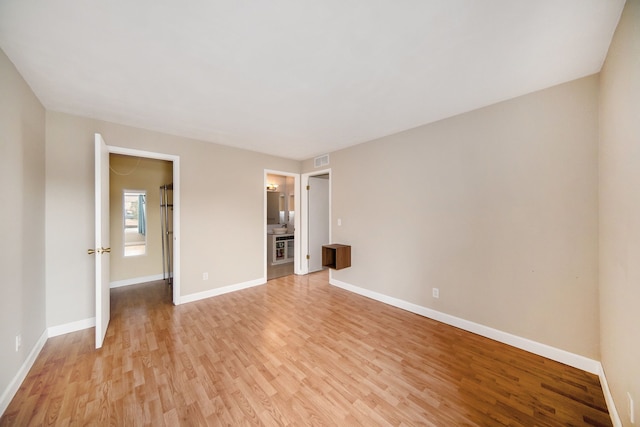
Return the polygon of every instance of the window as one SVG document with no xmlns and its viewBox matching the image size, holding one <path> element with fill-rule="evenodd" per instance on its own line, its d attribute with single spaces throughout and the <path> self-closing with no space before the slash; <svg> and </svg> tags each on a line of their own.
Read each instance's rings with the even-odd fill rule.
<svg viewBox="0 0 640 427">
<path fill-rule="evenodd" d="M 146 191 L 132 190 L 124 190 L 123 205 L 124 257 L 146 255 L 146 226 L 147 222 L 146 211 Z"/>
</svg>

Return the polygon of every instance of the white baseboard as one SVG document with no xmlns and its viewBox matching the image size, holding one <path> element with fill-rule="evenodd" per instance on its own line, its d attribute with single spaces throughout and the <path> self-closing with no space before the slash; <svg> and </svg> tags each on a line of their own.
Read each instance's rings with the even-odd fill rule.
<svg viewBox="0 0 640 427">
<path fill-rule="evenodd" d="M 146 276 L 126 279 L 115 281 L 110 282 L 110 288 L 116 288 L 126 286 L 154 281 L 162 280 L 165 278 L 161 273 L 156 275 Z"/>
<path fill-rule="evenodd" d="M 616 408 L 604 371 L 603 366 L 599 362 L 599 370 L 598 374 L 605 399 L 612 423 L 614 427 L 623 427 L 622 423 Z"/>
<path fill-rule="evenodd" d="M 262 278 L 253 280 L 236 284 L 192 294 L 187 295 L 180 297 L 180 304 L 192 302 L 220 295 L 245 289 L 256 286 L 262 285 L 266 283 L 266 278 Z"/>
<path fill-rule="evenodd" d="M 486 326 L 418 305 L 402 300 L 362 288 L 331 278 L 329 284 L 367 297 L 441 322 L 509 345 L 547 358 L 582 370 L 598 376 L 601 369 L 600 362 L 595 360 L 560 349 Z"/>
<path fill-rule="evenodd" d="M 15 376 L 4 391 L 0 397 L 0 416 L 5 412 L 11 401 L 17 392 L 47 340 L 48 336 L 46 329 L 36 343 Z"/>
<path fill-rule="evenodd" d="M 96 323 L 95 317 L 91 317 L 93 318 L 89 318 L 57 326 L 49 327 L 47 331 L 48 333 L 48 337 L 53 337 L 89 328 L 95 327 Z"/>
</svg>

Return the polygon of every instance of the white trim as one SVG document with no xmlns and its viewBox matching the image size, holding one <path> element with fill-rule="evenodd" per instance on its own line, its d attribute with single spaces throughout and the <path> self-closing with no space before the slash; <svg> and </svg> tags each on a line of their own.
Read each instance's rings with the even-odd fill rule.
<svg viewBox="0 0 640 427">
<path fill-rule="evenodd" d="M 15 376 L 9 384 L 0 397 L 0 416 L 4 413 L 23 382 L 47 340 L 47 330 L 45 330 L 37 341 Z"/>
<path fill-rule="evenodd" d="M 180 235 L 180 156 L 134 149 L 109 145 L 108 148 L 110 153 L 120 154 L 139 157 L 171 161 L 173 164 L 173 235 L 174 242 L 173 249 L 173 279 L 172 283 L 173 291 L 173 304 L 178 306 L 181 302 L 180 289 L 181 282 L 180 277 L 181 268 L 180 261 Z"/>
<path fill-rule="evenodd" d="M 115 288 L 127 286 L 137 284 L 155 281 L 163 280 L 164 278 L 162 274 L 158 274 L 156 275 L 146 276 L 119 280 L 110 282 L 110 288 Z"/>
<path fill-rule="evenodd" d="M 268 242 L 267 235 L 267 226 L 266 222 L 267 208 L 267 196 L 266 187 L 268 183 L 267 176 L 269 174 L 290 177 L 294 178 L 294 255 L 294 274 L 298 275 L 303 274 L 299 268 L 299 262 L 295 262 L 300 258 L 300 220 L 300 194 L 301 188 L 300 184 L 301 180 L 300 174 L 268 169 L 264 169 L 263 197 L 264 241 L 264 277 L 267 277 L 267 252 L 268 254 L 267 247 Z"/>
<path fill-rule="evenodd" d="M 173 296 L 173 301 L 174 305 L 179 305 L 181 302 L 181 261 L 181 245 L 180 241 L 181 235 L 181 230 L 180 226 L 181 222 L 181 197 L 180 184 L 181 180 L 180 171 L 180 159 L 177 155 L 173 161 L 173 237 L 174 241 L 173 248 L 173 256 L 172 260 L 173 266 L 172 280 Z"/>
<path fill-rule="evenodd" d="M 600 362 L 592 359 L 544 344 L 470 321 L 402 300 L 362 288 L 332 278 L 328 280 L 330 284 L 352 292 L 438 321 L 509 345 L 585 371 L 598 376 L 600 369 Z"/>
<path fill-rule="evenodd" d="M 53 337 L 90 328 L 95 327 L 96 323 L 96 317 L 89 318 L 56 326 L 49 327 L 47 331 L 49 338 Z"/>
<path fill-rule="evenodd" d="M 333 238 L 332 234 L 332 173 L 331 168 L 324 169 L 302 174 L 302 182 L 300 198 L 301 199 L 300 210 L 300 224 L 301 230 L 300 237 L 299 257 L 300 261 L 296 263 L 301 275 L 302 274 L 309 274 L 309 263 L 307 259 L 309 227 L 308 218 L 308 193 L 305 188 L 309 185 L 309 178 L 315 176 L 329 174 L 329 237 L 331 242 Z"/>
<path fill-rule="evenodd" d="M 217 296 L 224 294 L 241 290 L 265 284 L 266 282 L 266 278 L 262 278 L 253 280 L 232 285 L 226 286 L 192 294 L 186 295 L 181 297 L 181 303 L 185 303 L 194 302 L 200 300 Z"/>
<path fill-rule="evenodd" d="M 147 151 L 143 150 L 133 149 L 125 147 L 121 147 L 113 145 L 109 145 L 109 152 L 111 153 L 146 158 L 173 161 L 180 158 L 176 155 L 174 155 Z"/>
<path fill-rule="evenodd" d="M 600 380 L 601 385 L 605 399 L 612 423 L 614 427 L 623 427 L 622 423 L 616 408 L 605 374 L 604 369 L 601 363 L 598 363 L 599 367 L 598 375 Z"/>
</svg>

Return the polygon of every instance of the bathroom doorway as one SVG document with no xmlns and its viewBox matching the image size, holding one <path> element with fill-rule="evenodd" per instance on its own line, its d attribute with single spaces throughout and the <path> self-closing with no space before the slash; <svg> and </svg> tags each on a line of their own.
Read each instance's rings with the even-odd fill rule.
<svg viewBox="0 0 640 427">
<path fill-rule="evenodd" d="M 296 267 L 299 251 L 298 233 L 296 231 L 299 227 L 299 183 L 300 179 L 299 174 L 280 171 L 265 170 L 264 190 L 265 234 L 265 279 L 268 280 L 293 274 L 300 274 Z"/>
</svg>

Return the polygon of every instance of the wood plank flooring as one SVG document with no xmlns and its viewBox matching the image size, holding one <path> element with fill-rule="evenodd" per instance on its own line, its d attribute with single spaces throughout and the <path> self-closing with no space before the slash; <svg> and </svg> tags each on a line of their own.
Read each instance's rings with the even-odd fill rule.
<svg viewBox="0 0 640 427">
<path fill-rule="evenodd" d="M 111 290 L 112 318 L 102 350 L 93 349 L 94 328 L 49 339 L 16 396 L 0 420 L 0 426 L 57 425 L 177 426 L 208 425 L 274 425 L 511 426 L 611 425 L 598 377 L 587 373 L 345 291 L 328 285 L 326 272 L 302 276 L 289 276 L 269 281 L 266 285 L 174 307 L 164 283 L 156 282 Z"/>
</svg>

